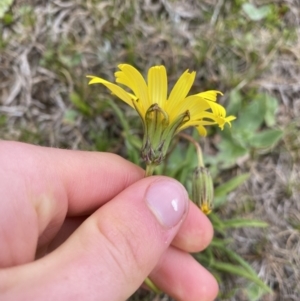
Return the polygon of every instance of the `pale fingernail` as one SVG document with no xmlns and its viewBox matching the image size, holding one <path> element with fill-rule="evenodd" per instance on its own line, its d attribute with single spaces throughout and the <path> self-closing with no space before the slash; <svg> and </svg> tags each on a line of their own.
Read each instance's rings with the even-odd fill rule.
<svg viewBox="0 0 300 301">
<path fill-rule="evenodd" d="M 188 195 L 184 187 L 180 183 L 173 180 L 166 179 L 162 179 L 152 183 L 147 190 L 146 195 L 146 202 L 148 206 L 161 225 L 167 228 L 171 228 L 175 226 L 182 220 L 184 215 L 188 208 L 188 201 L 189 203 Z"/>
</svg>

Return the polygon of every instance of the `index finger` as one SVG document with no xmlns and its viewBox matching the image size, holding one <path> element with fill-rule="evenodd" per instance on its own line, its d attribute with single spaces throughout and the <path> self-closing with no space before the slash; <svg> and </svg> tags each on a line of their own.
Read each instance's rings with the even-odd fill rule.
<svg viewBox="0 0 300 301">
<path fill-rule="evenodd" d="M 29 180 L 26 185 L 30 185 L 31 194 L 37 196 L 41 194 L 52 194 L 59 209 L 60 205 L 65 208 L 65 199 L 67 199 L 67 214 L 72 216 L 88 214 L 95 210 L 118 194 L 127 187 L 144 177 L 144 170 L 119 156 L 111 153 L 92 152 L 84 151 L 67 150 L 36 146 L 18 142 L 2 141 L 0 149 L 1 154 L 0 159 L 1 166 L 6 165 L 11 170 Z"/>
</svg>

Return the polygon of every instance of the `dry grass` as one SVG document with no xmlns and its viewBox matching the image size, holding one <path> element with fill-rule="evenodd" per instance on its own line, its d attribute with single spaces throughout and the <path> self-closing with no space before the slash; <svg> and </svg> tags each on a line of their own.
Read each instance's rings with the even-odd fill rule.
<svg viewBox="0 0 300 301">
<path fill-rule="evenodd" d="M 233 248 L 253 265 L 262 279 L 274 289 L 274 294 L 261 300 L 276 301 L 300 300 L 300 232 L 300 157 L 299 153 L 300 145 L 299 135 L 300 123 L 300 1 L 275 1 L 276 18 L 259 22 L 251 22 L 233 1 L 216 0 L 196 1 L 147 0 L 143 1 L 116 0 L 112 1 L 60 1 L 16 0 L 9 11 L 14 21 L 8 25 L 1 24 L 0 48 L 0 133 L 3 139 L 11 139 L 64 148 L 114 151 L 125 155 L 122 132 L 115 115 L 100 99 L 109 97 L 104 90 L 88 88 L 85 75 L 90 73 L 99 75 L 111 80 L 117 64 L 123 62 L 132 63 L 142 71 L 154 64 L 165 63 L 172 82 L 187 68 L 197 71 L 195 90 L 215 88 L 225 92 L 224 103 L 228 101 L 229 90 L 238 87 L 245 94 L 252 90 L 265 91 L 277 97 L 280 103 L 277 119 L 278 126 L 285 130 L 285 136 L 280 145 L 271 152 L 243 161 L 238 165 L 238 172 L 251 170 L 251 177 L 245 185 L 230 195 L 228 204 L 220 213 L 224 218 L 234 216 L 259 218 L 268 222 L 271 226 L 263 231 L 255 229 L 232 230 L 229 235 L 234 238 Z M 221 284 L 222 291 L 226 291 L 243 280 L 233 278 Z M 147 295 L 144 300 L 169 300 L 167 296 L 155 297 Z M 248 300 L 241 293 L 229 300 Z M 141 293 L 131 298 L 137 300 L 143 297 Z M 126 116 L 131 116 L 131 112 L 124 107 Z M 270 1 L 252 1 L 259 5 Z"/>
</svg>

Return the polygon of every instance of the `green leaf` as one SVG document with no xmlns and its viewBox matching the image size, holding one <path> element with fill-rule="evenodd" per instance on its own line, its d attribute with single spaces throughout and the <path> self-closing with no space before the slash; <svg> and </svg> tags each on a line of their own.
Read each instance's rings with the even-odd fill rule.
<svg viewBox="0 0 300 301">
<path fill-rule="evenodd" d="M 245 290 L 247 296 L 249 301 L 256 301 L 261 300 L 261 298 L 266 292 L 261 287 L 256 284 L 252 283 L 250 283 Z"/>
<path fill-rule="evenodd" d="M 218 186 L 215 190 L 215 196 L 220 197 L 225 196 L 232 191 L 244 183 L 250 176 L 250 174 L 249 173 L 245 173 L 237 176 L 231 179 L 223 184 Z"/>
<path fill-rule="evenodd" d="M 137 147 L 133 144 L 132 143 L 131 139 L 126 139 L 126 136 L 125 138 L 125 145 L 127 150 L 127 154 L 128 160 L 132 162 L 137 165 L 140 165 L 141 163 L 140 157 L 141 158 L 140 154 L 140 150 L 135 148 Z"/>
<path fill-rule="evenodd" d="M 0 126 L 4 126 L 6 124 L 7 120 L 7 116 L 5 115 L 0 115 Z"/>
<path fill-rule="evenodd" d="M 218 208 L 227 202 L 227 200 L 226 196 L 216 197 L 216 195 L 213 201 L 213 208 Z"/>
<path fill-rule="evenodd" d="M 255 7 L 253 4 L 249 3 L 244 3 L 242 6 L 243 11 L 244 11 L 249 18 L 253 21 L 257 21 L 261 20 L 265 18 L 270 14 L 272 10 L 270 5 L 266 5 L 259 7 Z"/>
<path fill-rule="evenodd" d="M 228 244 L 232 243 L 233 241 L 233 239 L 231 238 L 226 238 L 228 239 L 214 237 L 209 247 L 207 248 L 214 247 L 219 248 L 223 250 L 228 250 Z"/>
<path fill-rule="evenodd" d="M 59 57 L 60 61 L 69 68 L 77 66 L 81 61 L 82 57 L 82 55 L 78 53 L 77 53 L 73 55 L 66 55 L 60 54 Z"/>
<path fill-rule="evenodd" d="M 227 220 L 223 221 L 223 225 L 222 225 L 224 229 L 227 228 L 233 228 L 250 227 L 257 227 L 264 228 L 269 226 L 268 223 L 259 220 L 243 219 L 229 219 L 231 220 Z"/>
<path fill-rule="evenodd" d="M 240 266 L 237 266 L 229 263 L 217 262 L 213 262 L 211 266 L 211 267 L 223 272 L 227 272 L 234 275 L 241 276 L 253 282 L 263 289 L 266 293 L 271 293 L 272 291 L 263 281 L 258 278 L 258 276 L 254 275 Z"/>
<path fill-rule="evenodd" d="M 2 19 L 5 14 L 9 9 L 13 2 L 13 0 L 1 0 L 0 3 L 0 19 Z"/>
<path fill-rule="evenodd" d="M 140 151 L 142 147 L 142 140 L 137 136 L 133 135 L 129 135 L 127 138 L 130 142 L 130 144 L 138 150 Z"/>
<path fill-rule="evenodd" d="M 70 124 L 71 125 L 75 123 L 77 115 L 78 115 L 78 112 L 74 111 L 76 110 L 69 109 L 65 111 L 63 118 L 63 122 L 67 124 Z"/>
<path fill-rule="evenodd" d="M 218 145 L 220 151 L 218 157 L 217 155 L 217 159 L 220 163 L 220 167 L 224 168 L 228 168 L 236 164 L 236 159 L 245 155 L 248 153 L 248 149 L 239 144 L 238 142 L 232 139 L 222 139 L 220 143 Z"/>
<path fill-rule="evenodd" d="M 229 98 L 229 103 L 226 109 L 228 115 L 237 115 L 240 110 L 242 103 L 242 96 L 239 90 L 234 89 L 230 91 Z"/>
<path fill-rule="evenodd" d="M 261 96 L 263 95 L 258 95 L 256 99 L 250 102 L 247 106 L 243 108 L 238 117 L 236 121 L 234 121 L 233 131 L 235 132 L 242 133 L 240 136 L 252 134 L 254 132 L 262 125 L 265 117 L 266 109 L 266 103 L 264 97 Z"/>
<path fill-rule="evenodd" d="M 70 99 L 74 106 L 80 111 L 84 114 L 86 115 L 90 115 L 91 113 L 91 108 L 82 100 L 80 95 L 78 93 L 74 92 L 72 92 L 69 96 Z"/>
<path fill-rule="evenodd" d="M 139 165 L 141 160 L 139 159 L 141 158 L 140 151 L 141 147 L 141 143 L 140 139 L 133 135 L 130 129 L 131 128 L 127 118 L 126 117 L 124 113 L 116 103 L 110 99 L 108 99 L 107 102 L 119 119 L 122 127 L 124 131 L 123 133 L 125 144 L 127 151 L 128 160 L 134 163 Z"/>
<path fill-rule="evenodd" d="M 120 108 L 115 102 L 110 99 L 108 99 L 107 102 L 109 105 L 113 110 L 119 119 L 122 127 L 126 133 L 126 137 L 129 133 L 130 127 L 128 121 L 125 116 L 123 112 Z"/>
<path fill-rule="evenodd" d="M 211 221 L 216 232 L 218 232 L 225 236 L 226 234 L 225 230 L 223 226 L 223 222 L 219 217 L 218 215 L 212 212 L 209 216 L 209 218 Z"/>
<path fill-rule="evenodd" d="M 275 125 L 276 123 L 276 112 L 278 109 L 278 100 L 275 98 L 269 95 L 266 95 L 266 108 L 265 121 L 268 127 L 271 127 Z"/>
<path fill-rule="evenodd" d="M 14 20 L 14 18 L 12 14 L 10 13 L 5 13 L 3 17 L 3 23 L 6 25 L 10 25 Z"/>
<path fill-rule="evenodd" d="M 224 204 L 226 202 L 227 198 L 226 199 L 227 194 L 234 190 L 241 185 L 249 178 L 250 174 L 246 173 L 247 174 L 242 174 L 237 176 L 217 187 L 214 192 L 215 197 L 214 200 L 214 208 L 217 208 Z"/>
<path fill-rule="evenodd" d="M 257 276 L 257 274 L 256 272 L 249 263 L 245 261 L 242 257 L 235 252 L 229 249 L 228 246 L 223 244 L 223 245 L 220 246 L 225 253 L 230 259 L 232 261 L 239 264 L 246 270 L 250 273 L 254 275 L 255 276 Z"/>
<path fill-rule="evenodd" d="M 250 142 L 251 146 L 255 147 L 256 148 L 266 148 L 274 146 L 282 137 L 283 136 L 283 132 L 281 130 L 273 129 L 269 129 L 271 130 L 266 130 L 255 134 L 252 138 Z"/>
</svg>

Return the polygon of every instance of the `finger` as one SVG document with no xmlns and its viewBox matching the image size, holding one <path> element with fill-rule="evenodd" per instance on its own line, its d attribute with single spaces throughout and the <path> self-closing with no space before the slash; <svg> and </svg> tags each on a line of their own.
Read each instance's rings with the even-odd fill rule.
<svg viewBox="0 0 300 301">
<path fill-rule="evenodd" d="M 108 153 L 76 151 L 51 148 L 37 146 L 16 142 L 10 142 L 0 141 L 1 162 L 10 169 L 20 173 L 31 180 L 29 184 L 35 188 L 33 192 L 41 194 L 41 192 L 50 194 L 53 185 L 62 185 L 68 201 L 68 215 L 81 215 L 84 213 L 89 213 L 108 201 L 129 185 L 144 177 L 144 172 L 141 168 L 114 154 Z M 61 199 L 56 202 L 60 203 Z"/>
<path fill-rule="evenodd" d="M 110 154 L 53 149 L 15 142 L 0 141 L 0 175 L 1 183 L 0 192 L 1 196 L 0 225 L 0 241 L 5 241 L 5 244 L 0 244 L 0 267 L 6 267 L 28 262 L 34 259 L 36 248 L 45 246 L 55 235 L 61 226 L 67 214 L 74 216 L 82 215 L 92 212 L 112 198 L 125 188 L 144 176 L 144 171 L 140 168 L 116 155 Z"/>
<path fill-rule="evenodd" d="M 85 221 L 87 217 L 83 216 L 84 217 L 67 217 L 64 222 L 62 226 L 58 232 L 55 237 L 49 244 L 44 247 L 40 248 L 38 248 L 36 258 L 40 258 L 56 249 L 57 248 L 66 241 L 81 224 Z"/>
<path fill-rule="evenodd" d="M 163 177 L 149 177 L 141 180 L 127 188 L 113 199 L 98 210 L 82 224 L 64 244 L 47 256 L 33 263 L 16 268 L 6 269 L 4 278 L 2 270 L 0 274 L 0 279 L 6 288 L 3 296 L 16 301 L 22 293 L 23 300 L 55 300 L 58 296 L 62 300 L 125 300 L 137 289 L 152 270 L 173 239 L 188 211 L 188 196 L 182 185 L 174 180 Z"/>
<path fill-rule="evenodd" d="M 214 277 L 204 268 L 189 254 L 173 247 L 170 247 L 161 258 L 158 265 L 150 275 L 150 279 L 162 290 L 178 301 L 214 301 L 218 293 L 218 285 Z"/>
<path fill-rule="evenodd" d="M 192 253 L 201 251 L 207 247 L 211 241 L 213 236 L 213 228 L 211 223 L 207 216 L 202 213 L 199 209 L 194 203 L 190 202 L 188 213 L 179 230 L 172 242 L 172 245 L 186 252 Z M 51 252 L 61 244 L 79 227 L 83 220 L 83 218 L 68 218 L 48 248 L 48 252 Z"/>
<path fill-rule="evenodd" d="M 202 212 L 194 203 L 190 202 L 189 210 L 187 217 L 183 222 L 180 230 L 175 237 L 172 243 L 172 245 L 182 250 L 190 253 L 197 252 L 201 251 L 207 247 L 211 241 L 213 237 L 213 228 L 211 223 L 207 216 L 204 214 Z"/>
</svg>

